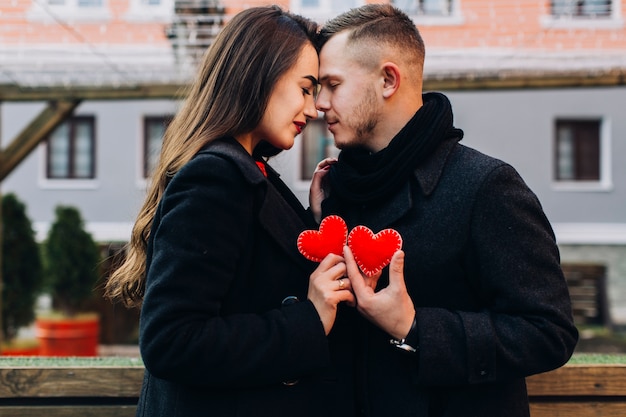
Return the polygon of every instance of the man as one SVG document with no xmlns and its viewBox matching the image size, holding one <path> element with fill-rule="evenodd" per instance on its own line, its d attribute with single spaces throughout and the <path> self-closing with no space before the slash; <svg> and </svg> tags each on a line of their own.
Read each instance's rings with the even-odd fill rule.
<svg viewBox="0 0 626 417">
<path fill-rule="evenodd" d="M 412 20 L 391 5 L 374 4 L 351 10 L 325 24 L 320 34 L 320 90 L 317 102 L 342 153 L 326 174 L 322 215 L 340 214 L 351 228 L 363 224 L 375 232 L 394 227 L 403 237 L 403 250 L 396 253 L 391 264 L 380 278 L 362 276 L 348 248 L 344 253 L 351 283 L 357 299 L 357 310 L 342 305 L 330 342 L 336 344 L 339 371 L 354 387 L 356 410 L 358 416 L 387 416 L 513 417 L 530 415 L 524 377 L 562 366 L 570 357 L 579 336 L 572 320 L 569 294 L 561 269 L 554 233 L 536 197 L 512 166 L 459 144 L 464 132 L 453 127 L 451 104 L 443 94 L 422 92 L 424 44 Z"/>
</svg>

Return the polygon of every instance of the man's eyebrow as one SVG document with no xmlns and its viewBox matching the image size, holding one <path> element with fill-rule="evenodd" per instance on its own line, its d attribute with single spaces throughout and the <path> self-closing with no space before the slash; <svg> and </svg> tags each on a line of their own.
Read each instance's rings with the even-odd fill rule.
<svg viewBox="0 0 626 417">
<path fill-rule="evenodd" d="M 328 74 L 321 77 L 320 76 L 319 83 L 324 83 L 329 81 L 330 79 L 335 78 L 333 75 Z"/>
<path fill-rule="evenodd" d="M 302 77 L 308 79 L 313 83 L 314 86 L 319 84 L 317 78 L 311 75 L 307 75 L 307 76 Z"/>
</svg>

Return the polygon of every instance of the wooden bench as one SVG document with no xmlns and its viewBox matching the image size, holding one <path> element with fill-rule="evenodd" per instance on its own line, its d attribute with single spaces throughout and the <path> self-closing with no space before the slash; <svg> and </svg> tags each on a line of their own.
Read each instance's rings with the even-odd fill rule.
<svg viewBox="0 0 626 417">
<path fill-rule="evenodd" d="M 51 366 L 43 362 L 41 366 L 8 366 L 6 358 L 0 362 L 0 416 L 23 417 L 130 417 L 134 416 L 144 370 L 143 366 L 102 366 L 85 364 L 77 365 L 59 365 Z M 527 378 L 532 417 L 626 417 L 626 364 L 569 364 L 557 370 Z"/>
<path fill-rule="evenodd" d="M 586 365 L 568 364 L 561 368 L 547 373 L 535 375 L 527 378 L 528 391 L 531 404 L 531 417 L 626 417 L 626 364 L 594 364 Z"/>
<path fill-rule="evenodd" d="M 61 364 L 51 366 L 45 362 L 40 366 L 6 366 L 7 359 L 0 361 L 0 416 L 23 417 L 134 417 L 144 371 L 143 365 L 119 366 L 107 366 L 89 365 L 88 360 L 83 364 Z"/>
</svg>

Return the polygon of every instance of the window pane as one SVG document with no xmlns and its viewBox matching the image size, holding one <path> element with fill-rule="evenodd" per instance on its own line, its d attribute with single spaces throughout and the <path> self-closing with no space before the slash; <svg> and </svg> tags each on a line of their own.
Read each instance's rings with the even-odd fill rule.
<svg viewBox="0 0 626 417">
<path fill-rule="evenodd" d="M 77 0 L 77 3 L 78 7 L 102 7 L 103 5 L 103 0 Z"/>
<path fill-rule="evenodd" d="M 334 145 L 334 142 L 330 133 L 327 128 L 327 124 L 321 119 L 317 119 L 309 122 L 301 136 L 302 140 L 301 170 L 300 177 L 303 180 L 310 180 L 315 169 L 318 163 L 323 159 L 330 156 L 336 156 L 338 152 Z"/>
<path fill-rule="evenodd" d="M 566 15 L 571 15 L 575 14 L 575 5 L 573 0 L 552 0 L 552 14 L 557 16 Z"/>
<path fill-rule="evenodd" d="M 447 16 L 451 14 L 452 10 L 452 0 L 395 0 L 391 3 L 410 15 L 426 15 Z"/>
<path fill-rule="evenodd" d="M 574 16 L 583 17 L 606 16 L 611 16 L 611 7 L 612 3 L 611 0 L 552 0 L 551 5 L 553 15 L 558 16 Z"/>
<path fill-rule="evenodd" d="M 563 126 L 558 129 L 557 138 L 557 161 L 558 173 L 557 178 L 563 180 L 571 180 L 575 179 L 574 170 L 574 160 L 573 137 L 572 131 L 569 127 Z"/>
<path fill-rule="evenodd" d="M 69 126 L 67 121 L 56 128 L 50 137 L 48 143 L 48 164 L 48 175 L 52 178 L 67 178 L 70 174 L 69 166 L 70 156 L 70 149 Z"/>
<path fill-rule="evenodd" d="M 555 174 L 557 180 L 574 181 L 600 181 L 600 176 L 601 166 L 600 133 L 601 121 L 560 120 L 556 122 L 556 142 L 555 147 L 556 153 L 555 158 L 556 170 Z"/>
<path fill-rule="evenodd" d="M 599 123 L 587 122 L 578 128 L 576 140 L 576 156 L 577 178 L 580 180 L 600 180 L 600 157 L 599 128 Z"/>
<path fill-rule="evenodd" d="M 169 117 L 150 117 L 145 119 L 144 123 L 145 127 L 144 138 L 144 177 L 149 177 L 158 163 L 159 158 L 162 145 L 163 138 L 167 124 L 171 118 Z"/>
<path fill-rule="evenodd" d="M 424 14 L 429 15 L 449 15 L 449 4 L 448 6 L 449 1 L 445 0 L 422 0 L 422 10 Z"/>
<path fill-rule="evenodd" d="M 611 7 L 611 0 L 588 0 L 583 2 L 582 9 L 582 14 L 587 16 L 606 16 L 610 15 Z"/>
<path fill-rule="evenodd" d="M 93 178 L 93 137 L 92 126 L 88 121 L 77 122 L 74 131 L 75 135 L 74 140 L 74 177 L 79 178 Z"/>
</svg>

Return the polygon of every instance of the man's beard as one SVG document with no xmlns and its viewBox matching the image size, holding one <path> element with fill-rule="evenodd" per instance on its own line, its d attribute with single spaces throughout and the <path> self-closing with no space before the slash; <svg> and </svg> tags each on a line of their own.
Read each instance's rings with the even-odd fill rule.
<svg viewBox="0 0 626 417">
<path fill-rule="evenodd" d="M 379 120 L 379 114 L 377 106 L 376 94 L 373 87 L 369 87 L 365 93 L 363 99 L 356 105 L 352 114 L 346 123 L 354 132 L 354 137 L 342 143 L 336 143 L 337 148 L 342 149 L 359 148 L 368 147 L 373 132 Z"/>
</svg>

